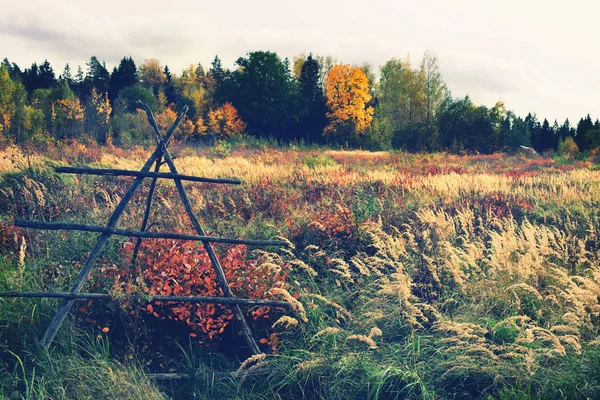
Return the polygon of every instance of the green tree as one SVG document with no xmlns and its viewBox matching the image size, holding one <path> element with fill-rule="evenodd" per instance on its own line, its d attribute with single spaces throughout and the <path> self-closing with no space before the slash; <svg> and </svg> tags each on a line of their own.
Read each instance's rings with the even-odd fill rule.
<svg viewBox="0 0 600 400">
<path fill-rule="evenodd" d="M 499 149 L 494 144 L 498 142 L 495 127 L 495 117 L 493 111 L 484 106 L 475 106 L 467 95 L 464 99 L 459 99 L 455 100 L 451 98 L 445 99 L 441 106 L 439 121 L 440 137 L 443 147 L 454 151 L 467 150 L 482 153 L 491 153 Z"/>
<path fill-rule="evenodd" d="M 551 127 L 547 119 L 544 119 L 540 131 L 540 151 L 553 150 L 557 150 L 557 139 L 555 130 Z"/>
<path fill-rule="evenodd" d="M 426 69 L 413 70 L 408 58 L 404 60 L 391 59 L 381 68 L 380 91 L 381 114 L 380 114 L 382 129 L 387 130 L 389 136 L 393 137 L 393 143 L 395 147 L 416 151 L 426 149 L 428 138 L 426 132 L 428 120 L 426 102 Z M 429 123 L 432 123 L 435 115 L 433 108 L 440 106 L 435 104 L 438 100 L 432 82 L 429 94 L 430 108 Z M 427 71 L 432 75 L 434 71 Z M 430 77 L 433 82 L 434 77 Z"/>
<path fill-rule="evenodd" d="M 530 146 L 529 131 L 527 124 L 522 118 L 516 116 L 511 112 L 509 110 L 503 124 L 503 131 L 502 129 L 504 149 L 508 151 L 515 151 L 521 146 Z"/>
<path fill-rule="evenodd" d="M 37 89 L 49 89 L 55 86 L 57 82 L 53 69 L 48 61 L 46 60 L 39 66 L 34 62 L 29 69 L 25 69 L 22 75 L 22 81 L 25 87 L 29 94 Z"/>
<path fill-rule="evenodd" d="M 572 136 L 568 136 L 565 140 L 560 142 L 558 147 L 558 151 L 560 155 L 564 156 L 565 158 L 570 159 L 576 157 L 579 152 L 579 149 Z"/>
<path fill-rule="evenodd" d="M 21 142 L 22 138 L 22 128 L 24 127 L 25 119 L 25 110 L 27 99 L 27 93 L 24 86 L 18 81 L 14 81 L 14 89 L 12 95 L 12 101 L 14 105 L 14 112 L 12 128 L 13 132 L 14 132 L 17 143 Z"/>
<path fill-rule="evenodd" d="M 38 81 L 38 88 L 46 89 L 51 88 L 55 86 L 57 82 L 55 74 L 53 69 L 47 59 L 39 66 Z"/>
<path fill-rule="evenodd" d="M 8 133 L 11 126 L 12 119 L 15 113 L 14 95 L 15 85 L 10 77 L 9 72 L 5 65 L 0 65 L 0 133 Z"/>
<path fill-rule="evenodd" d="M 63 71 L 59 77 L 59 83 L 65 82 L 65 81 L 71 86 L 73 83 L 73 78 L 71 69 L 68 63 L 64 67 Z"/>
<path fill-rule="evenodd" d="M 599 148 L 600 146 L 600 129 L 595 129 L 595 126 L 594 129 L 590 130 L 586 133 L 586 141 L 589 150 L 593 150 Z"/>
<path fill-rule="evenodd" d="M 225 81 L 229 81 L 226 87 L 226 99 L 230 101 L 238 111 L 241 117 L 247 124 L 248 133 L 259 136 L 289 139 L 290 135 L 298 121 L 298 91 L 297 86 L 293 81 L 289 70 L 276 53 L 267 51 L 250 52 L 246 57 L 240 57 L 236 62 L 239 68 L 231 73 Z"/>
<path fill-rule="evenodd" d="M 88 69 L 84 81 L 84 95 L 87 97 L 90 93 L 93 88 L 97 93 L 102 94 L 107 93 L 110 86 L 110 74 L 108 71 L 104 62 L 101 63 L 96 56 L 92 56 L 89 63 L 87 65 Z"/>
<path fill-rule="evenodd" d="M 431 51 L 426 51 L 423 57 L 420 68 L 424 81 L 424 96 L 425 118 L 425 138 L 424 143 L 426 148 L 431 149 L 435 149 L 439 147 L 439 136 L 437 120 L 439 113 L 440 107 L 443 101 L 449 94 L 447 87 L 443 80 L 439 67 L 437 57 Z"/>
<path fill-rule="evenodd" d="M 537 119 L 536 113 L 529 113 L 525 119 L 530 136 L 530 140 L 531 146 L 538 152 L 544 151 L 541 147 L 541 125 Z"/>
<path fill-rule="evenodd" d="M 114 104 L 120 92 L 124 89 L 135 85 L 138 83 L 137 68 L 134 61 L 131 57 L 124 57 L 120 62 L 118 66 L 114 68 L 110 78 L 110 84 L 108 92 L 110 101 Z"/>
<path fill-rule="evenodd" d="M 576 129 L 576 133 L 574 139 L 577 145 L 581 151 L 585 151 L 589 148 L 588 137 L 588 132 L 594 130 L 594 125 L 591 118 L 589 114 L 585 118 L 581 118 L 578 124 Z"/>
<path fill-rule="evenodd" d="M 151 58 L 153 59 L 146 59 L 143 64 L 139 67 L 138 72 L 139 81 L 144 87 L 152 89 L 154 94 L 158 96 L 159 91 L 164 90 L 164 85 L 166 81 L 166 77 L 164 72 L 164 68 L 161 64 L 159 60 Z"/>
<path fill-rule="evenodd" d="M 323 93 L 323 89 L 320 83 L 319 76 L 320 67 L 318 61 L 309 54 L 301 65 L 301 70 L 298 79 L 299 89 L 301 97 L 302 115 L 300 119 L 300 134 L 310 142 L 316 142 L 321 140 L 321 136 L 326 123 L 326 115 L 325 99 Z"/>
</svg>

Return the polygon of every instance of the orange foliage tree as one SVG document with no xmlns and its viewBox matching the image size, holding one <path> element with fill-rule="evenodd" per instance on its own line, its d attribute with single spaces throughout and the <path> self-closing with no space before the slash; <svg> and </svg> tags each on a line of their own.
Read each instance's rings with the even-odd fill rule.
<svg viewBox="0 0 600 400">
<path fill-rule="evenodd" d="M 216 135 L 220 138 L 228 138 L 233 136 L 240 135 L 245 131 L 245 124 L 239 116 L 236 108 L 231 103 L 226 103 L 218 109 L 212 110 L 208 113 L 208 129 L 212 134 Z"/>
<path fill-rule="evenodd" d="M 367 105 L 370 99 L 368 78 L 360 68 L 341 63 L 336 65 L 331 69 L 324 82 L 324 87 L 327 107 L 331 110 L 327 114 L 330 123 L 324 128 L 324 134 L 329 135 L 334 134 L 342 128 L 352 128 L 356 134 L 362 133 L 370 124 L 373 118 L 373 108 Z"/>
</svg>

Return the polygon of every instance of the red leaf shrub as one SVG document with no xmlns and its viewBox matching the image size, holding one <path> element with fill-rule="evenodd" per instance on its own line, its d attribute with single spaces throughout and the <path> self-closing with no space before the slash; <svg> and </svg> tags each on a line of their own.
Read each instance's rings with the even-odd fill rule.
<svg viewBox="0 0 600 400">
<path fill-rule="evenodd" d="M 223 296 L 224 292 L 218 283 L 216 274 L 206 251 L 202 245 L 188 241 L 184 242 L 168 239 L 142 241 L 138 258 L 141 269 L 142 282 L 128 277 L 126 282 L 120 282 L 119 274 L 115 282 L 117 289 L 126 292 L 140 291 L 140 283 L 144 292 L 151 295 L 204 296 Z M 285 265 L 280 267 L 266 262 L 260 257 L 255 260 L 248 260 L 246 245 L 229 246 L 219 258 L 232 291 L 236 297 L 256 299 L 265 299 L 269 290 L 275 287 L 284 288 L 289 266 Z M 227 306 L 215 304 L 196 304 L 172 302 L 154 302 L 143 309 L 157 318 L 184 321 L 192 331 L 191 336 L 199 336 L 210 339 L 221 333 L 233 318 L 233 311 Z M 254 309 L 253 318 L 268 318 L 269 307 Z M 135 245 L 135 239 L 125 243 L 123 254 L 131 254 Z"/>
</svg>

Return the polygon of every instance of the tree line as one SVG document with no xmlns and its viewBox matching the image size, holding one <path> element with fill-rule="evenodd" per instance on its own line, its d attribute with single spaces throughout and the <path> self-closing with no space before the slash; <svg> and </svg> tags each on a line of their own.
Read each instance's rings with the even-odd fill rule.
<svg viewBox="0 0 600 400">
<path fill-rule="evenodd" d="M 301 54 L 289 60 L 269 51 L 255 51 L 237 59 L 232 69 L 225 68 L 217 55 L 206 70 L 201 63 L 191 65 L 177 74 L 155 59 L 148 59 L 138 66 L 131 57 L 125 57 L 111 71 L 95 56 L 91 57 L 84 70 L 79 66 L 75 72 L 67 64 L 58 76 L 48 61 L 23 69 L 5 58 L 0 66 L 0 133 L 19 142 L 90 137 L 102 143 L 115 141 L 124 145 L 145 141 L 144 116 L 135 105 L 140 99 L 154 110 L 158 124 L 165 127 L 174 121 L 178 110 L 187 105 L 190 110 L 176 134 L 180 139 L 194 141 L 221 139 L 244 134 L 286 142 L 324 143 L 372 149 L 404 149 L 410 151 L 464 151 L 484 153 L 515 150 L 525 145 L 539 151 L 573 149 L 584 151 L 600 147 L 600 122 L 588 116 L 581 118 L 575 127 L 568 119 L 564 123 L 540 121 L 533 112 L 523 118 L 516 115 L 500 101 L 491 108 L 474 104 L 469 97 L 454 98 L 444 81 L 435 55 L 427 51 L 416 66 L 409 58 L 388 60 L 377 72 L 370 64 L 351 65 L 338 62 L 333 57 Z"/>
</svg>

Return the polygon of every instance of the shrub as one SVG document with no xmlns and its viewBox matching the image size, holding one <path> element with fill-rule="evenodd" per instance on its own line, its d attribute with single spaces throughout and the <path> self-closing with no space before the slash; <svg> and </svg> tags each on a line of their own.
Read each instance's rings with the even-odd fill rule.
<svg viewBox="0 0 600 400">
<path fill-rule="evenodd" d="M 218 282 L 216 274 L 209 257 L 203 246 L 189 241 L 184 242 L 168 239 L 162 240 L 147 240 L 142 242 L 138 258 L 142 277 L 142 291 L 148 295 L 211 296 L 222 297 L 224 293 Z M 236 297 L 259 299 L 267 297 L 267 292 L 274 287 L 284 288 L 288 269 L 286 265 L 278 266 L 268 262 L 262 257 L 252 260 L 247 260 L 247 246 L 231 246 L 221 255 L 220 260 L 231 289 Z M 143 310 L 157 318 L 184 321 L 191 330 L 190 336 L 212 339 L 223 332 L 233 318 L 233 311 L 227 306 L 215 304 L 199 304 L 168 302 L 155 302 L 146 306 Z M 116 289 L 125 293 L 138 291 L 139 282 L 132 276 L 128 277 L 113 270 L 112 277 Z M 253 318 L 267 318 L 270 310 L 266 307 L 253 310 Z M 123 254 L 131 254 L 136 242 L 132 239 L 124 244 Z"/>
<path fill-rule="evenodd" d="M 579 152 L 579 148 L 572 137 L 567 137 L 563 142 L 559 143 L 559 154 L 565 156 L 567 159 L 572 158 L 577 156 Z"/>
</svg>

